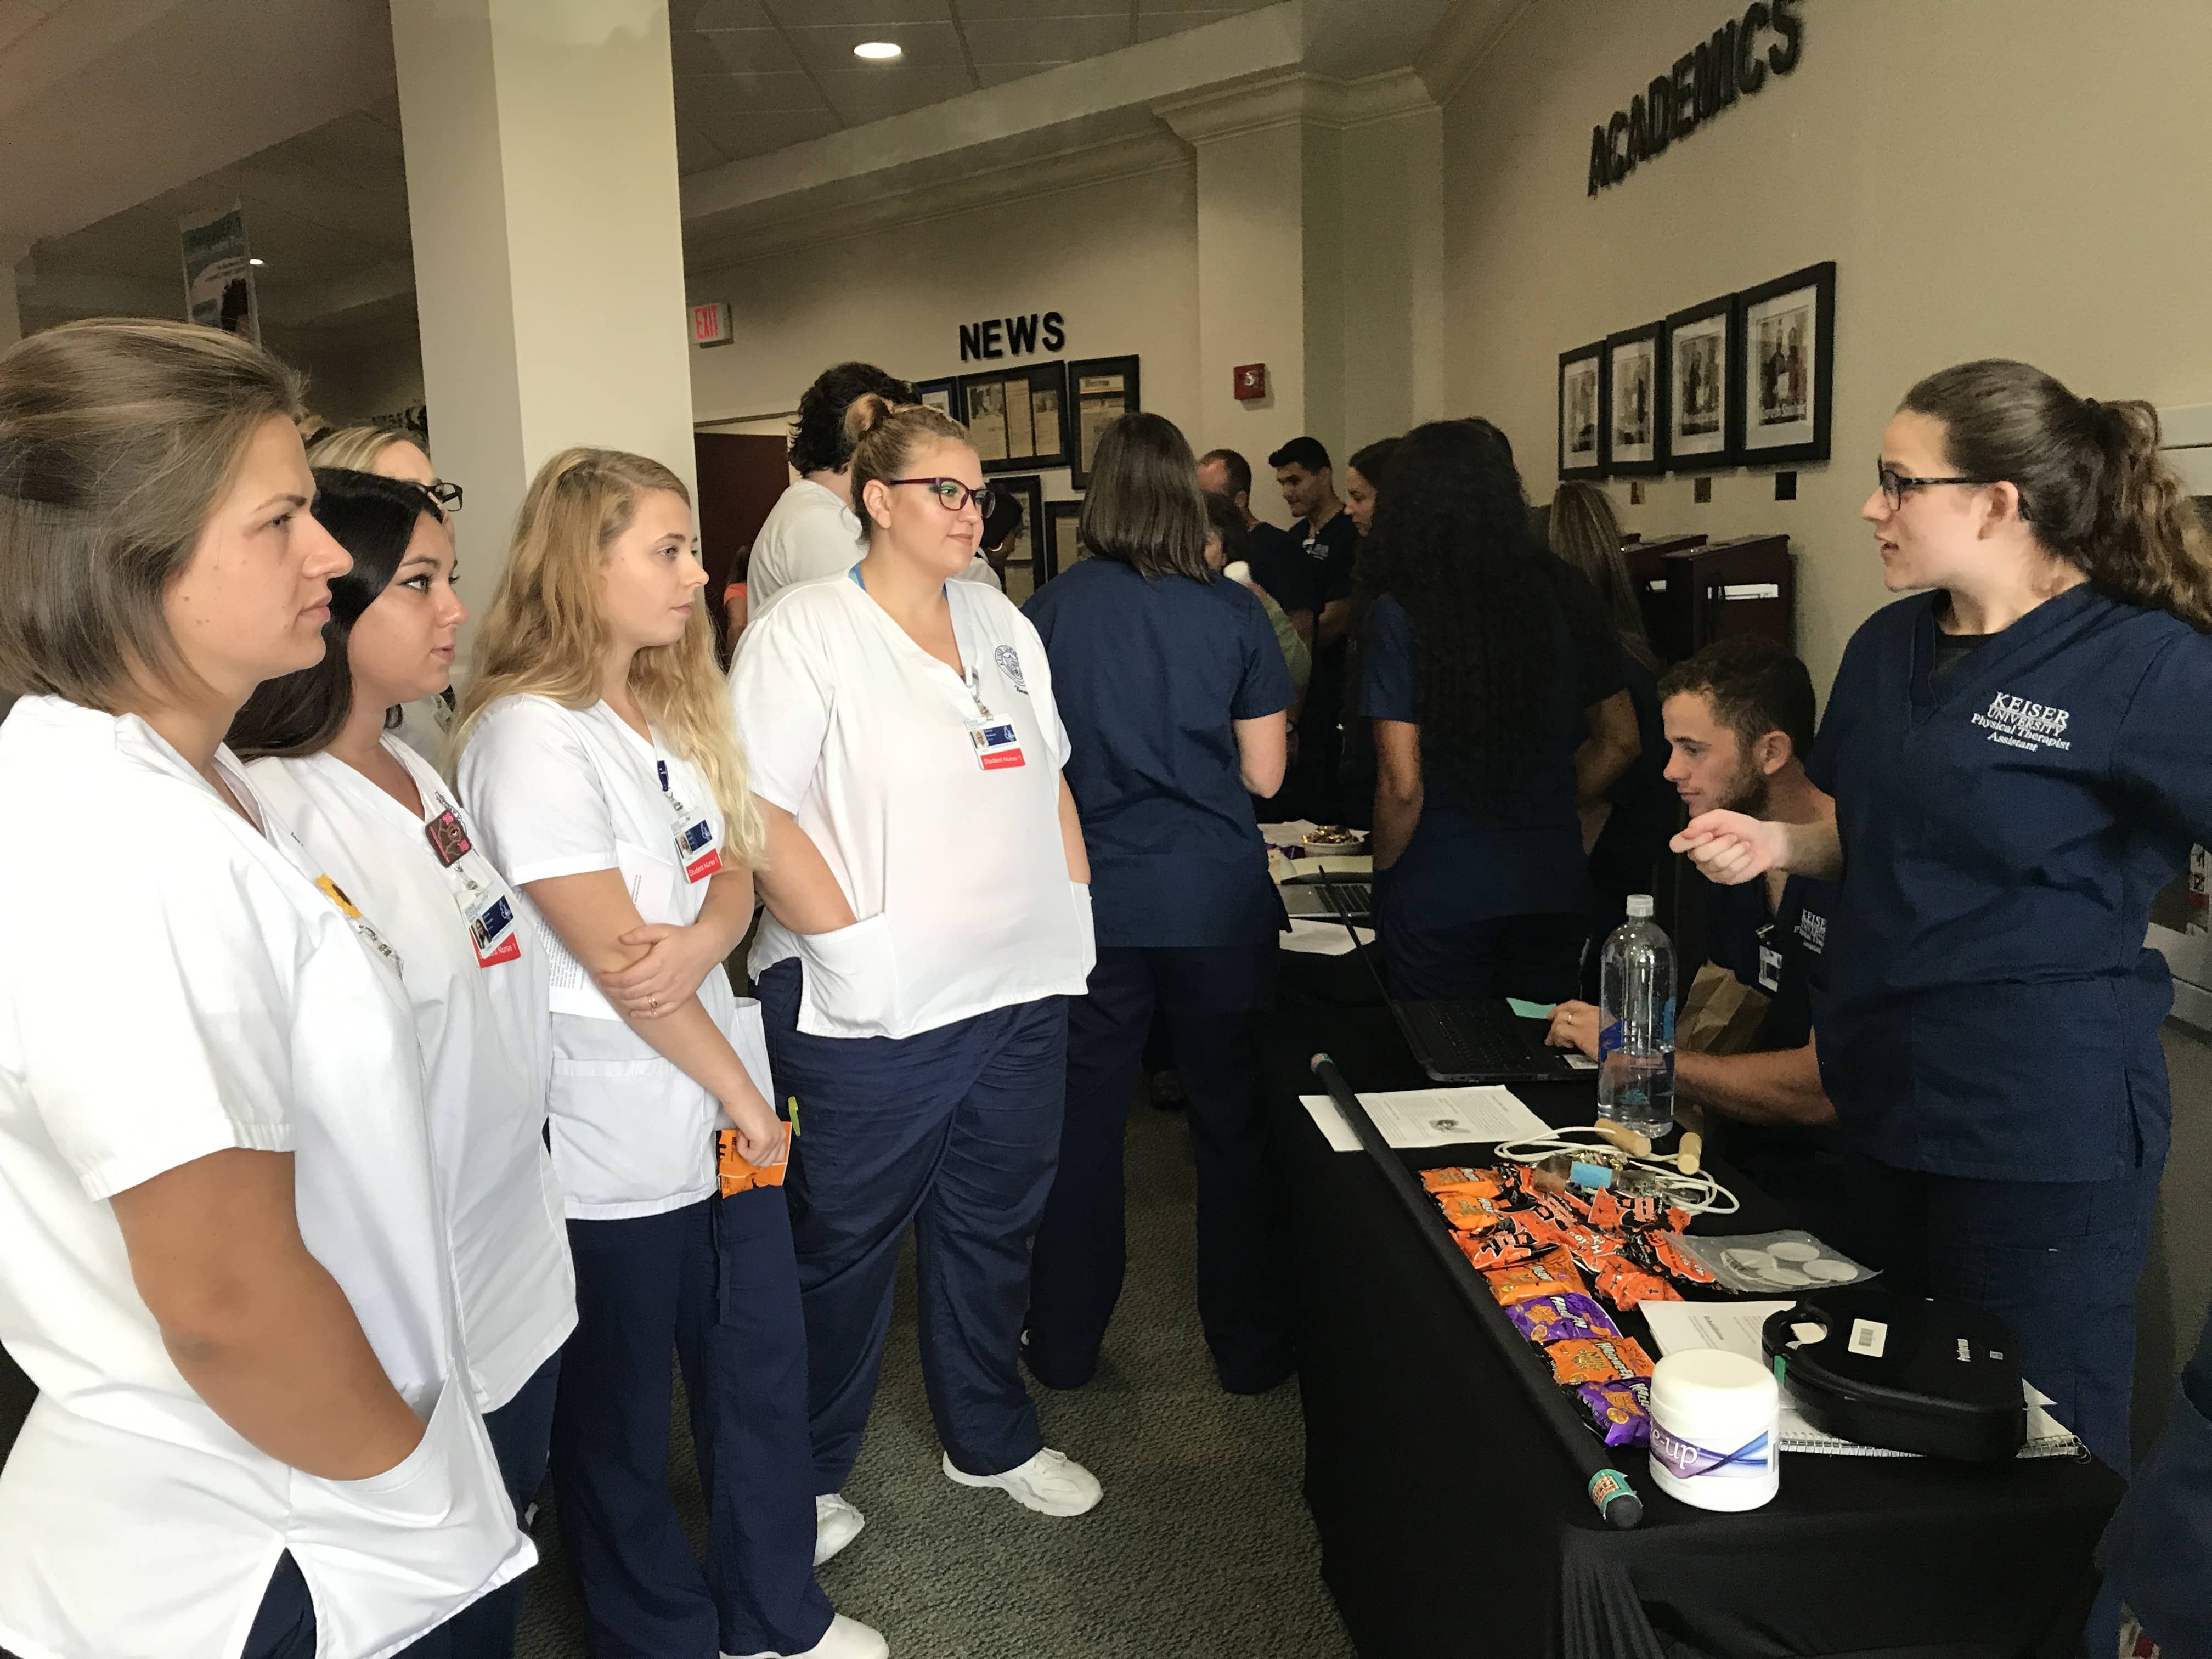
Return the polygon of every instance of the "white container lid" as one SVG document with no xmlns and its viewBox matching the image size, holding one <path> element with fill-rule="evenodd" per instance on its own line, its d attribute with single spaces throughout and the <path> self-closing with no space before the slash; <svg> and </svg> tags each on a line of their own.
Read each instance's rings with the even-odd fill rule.
<svg viewBox="0 0 2212 1659">
<path fill-rule="evenodd" d="M 1716 1420 L 1756 1423 L 1772 1417 L 1778 1408 L 1778 1387 L 1771 1369 L 1745 1356 L 1717 1350 L 1694 1350 L 1666 1356 L 1656 1364 L 1650 1385 L 1654 1415 L 1678 1428 Z"/>
</svg>

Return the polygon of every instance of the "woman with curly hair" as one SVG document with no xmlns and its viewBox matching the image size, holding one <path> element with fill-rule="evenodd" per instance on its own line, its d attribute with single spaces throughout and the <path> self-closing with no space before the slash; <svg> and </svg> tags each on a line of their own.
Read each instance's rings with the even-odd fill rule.
<svg viewBox="0 0 2212 1659">
<path fill-rule="evenodd" d="M 1587 580 L 1534 542 L 1520 478 L 1504 436 L 1484 420 L 1424 424 L 1401 440 L 1377 492 L 1362 652 L 1361 713 L 1372 721 L 1377 763 L 1374 817 L 1376 916 L 1394 992 L 1415 1000 L 1519 996 L 1546 1003 L 1572 996 L 1591 896 L 1577 805 L 1596 799 L 1634 757 L 1639 742 L 1620 657 Z"/>
</svg>

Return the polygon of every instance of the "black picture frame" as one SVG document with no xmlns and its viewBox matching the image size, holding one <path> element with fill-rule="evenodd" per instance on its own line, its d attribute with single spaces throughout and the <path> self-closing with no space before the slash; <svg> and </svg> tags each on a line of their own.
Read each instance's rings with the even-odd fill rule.
<svg viewBox="0 0 2212 1659">
<path fill-rule="evenodd" d="M 1006 594 L 1018 607 L 1044 579 L 1041 556 L 1045 522 L 1042 475 L 1032 473 L 995 477 L 989 486 L 995 493 L 1015 495 L 1022 504 L 1023 520 L 1014 548 L 1011 550 L 1000 574 Z"/>
<path fill-rule="evenodd" d="M 1069 442 L 1066 364 L 1056 361 L 1018 365 L 959 376 L 958 392 L 963 420 L 976 444 L 986 475 L 1039 471 L 1067 465 Z M 1025 422 L 1013 416 L 1021 399 L 1027 401 L 1029 417 Z M 1022 453 L 1020 440 L 1027 433 L 1029 449 Z M 994 415 L 998 433 L 994 440 Z"/>
<path fill-rule="evenodd" d="M 933 380 L 912 382 L 918 402 L 939 409 L 955 420 L 964 422 L 964 406 L 961 399 L 959 378 L 951 376 Z"/>
<path fill-rule="evenodd" d="M 1792 465 L 1831 459 L 1837 264 L 1832 261 L 1809 266 L 1737 295 L 1735 379 L 1744 404 L 1739 463 L 1747 466 Z M 1804 342 L 1802 331 L 1809 325 L 1814 338 Z"/>
<path fill-rule="evenodd" d="M 1555 423 L 1558 448 L 1558 477 L 1562 480 L 1589 480 L 1604 477 L 1603 434 L 1607 399 L 1604 374 L 1607 356 L 1603 341 L 1559 354 Z M 1571 422 L 1587 405 L 1587 446 L 1582 444 L 1579 434 L 1571 439 Z"/>
<path fill-rule="evenodd" d="M 1068 458 L 1073 487 L 1087 489 L 1091 475 L 1091 450 L 1085 436 L 1094 442 L 1097 429 L 1121 415 L 1142 410 L 1139 356 L 1131 355 L 1070 361 L 1066 365 L 1066 400 L 1070 419 Z M 1100 383 L 1118 378 L 1123 382 L 1118 391 L 1109 393 Z M 1088 394 L 1083 389 L 1087 381 L 1100 388 Z M 1118 397 L 1118 407 L 1111 402 Z"/>
<path fill-rule="evenodd" d="M 1667 330 L 1664 321 L 1655 322 L 1609 335 L 1605 342 L 1604 396 L 1602 403 L 1606 414 L 1601 445 L 1602 464 L 1607 477 L 1652 477 L 1667 471 L 1668 438 Z M 1643 442 L 1633 441 L 1632 434 L 1643 434 Z"/>
<path fill-rule="evenodd" d="M 1056 577 L 1068 565 L 1086 556 L 1079 550 L 1078 525 L 1082 507 L 1080 500 L 1058 500 L 1044 502 L 1043 513 L 1046 534 L 1040 550 L 1040 585 Z M 1072 557 L 1063 562 L 1062 553 L 1068 549 L 1075 549 Z"/>
<path fill-rule="evenodd" d="M 1665 321 L 1668 465 L 1669 471 L 1686 473 L 1724 470 L 1740 465 L 1743 426 L 1742 383 L 1738 373 L 1739 295 L 1731 293 L 1670 315 Z"/>
</svg>

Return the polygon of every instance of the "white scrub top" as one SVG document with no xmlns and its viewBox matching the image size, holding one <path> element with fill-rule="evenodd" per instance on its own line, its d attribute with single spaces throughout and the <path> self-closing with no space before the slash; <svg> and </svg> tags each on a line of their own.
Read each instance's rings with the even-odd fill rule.
<svg viewBox="0 0 2212 1659">
<path fill-rule="evenodd" d="M 480 719 L 459 761 L 457 781 L 492 860 L 518 888 L 538 880 L 610 869 L 619 872 L 644 922 L 682 927 L 696 922 L 709 879 L 690 880 L 677 855 L 674 800 L 685 804 L 688 819 L 707 821 L 715 848 L 722 848 L 723 823 L 702 773 L 658 740 L 648 744 L 604 702 L 580 711 L 536 696 L 501 698 Z M 726 1121 L 715 1098 L 633 1030 L 611 1006 L 524 895 L 520 902 L 551 957 L 553 1077 L 550 1101 L 553 1164 L 572 1219 L 618 1219 L 662 1213 L 709 1198 L 718 1187 L 713 1136 Z M 738 1001 L 721 969 L 709 971 L 697 994 L 768 1099 L 774 1100 L 757 1003 Z"/>
<path fill-rule="evenodd" d="M 820 1036 L 902 1037 L 1051 994 L 1082 994 L 1094 956 L 1088 889 L 1069 880 L 1059 817 L 1060 769 L 1069 754 L 1044 649 L 1033 625 L 997 590 L 975 582 L 946 584 L 956 641 L 969 682 L 914 643 L 849 572 L 793 591 L 743 635 L 729 689 L 757 793 L 792 814 L 822 852 L 859 921 L 832 933 L 800 937 L 765 915 L 750 962 L 755 976 L 797 955 L 805 967 L 799 1029 Z M 1013 764 L 1005 745 L 978 747 L 993 726 L 1012 726 Z"/>
<path fill-rule="evenodd" d="M 414 1021 L 398 977 L 313 879 L 319 872 L 223 751 L 230 786 L 267 828 L 258 834 L 145 723 L 39 696 L 17 703 L 0 738 L 0 1340 L 41 1391 L 0 1478 L 0 1644 L 27 1659 L 162 1659 L 238 1653 L 277 1560 L 289 1549 L 312 1590 L 325 1656 L 392 1653 L 532 1564 L 462 1370 L 447 1239 L 426 1122 Z M 136 1286 L 110 1197 L 189 1162 L 234 1147 L 293 1154 L 301 1236 L 345 1294 L 387 1376 L 428 1426 L 418 1449 L 385 1474 L 348 1483 L 313 1477 L 257 1451 L 210 1410 L 179 1375 Z"/>
<path fill-rule="evenodd" d="M 476 1401 L 485 1413 L 504 1406 L 558 1349 L 575 1324 L 574 1285 L 558 1188 L 544 1139 L 552 1060 L 547 952 L 515 896 L 481 849 L 445 838 L 446 865 L 429 830 L 447 835 L 447 813 L 467 844 L 477 838 L 453 791 L 395 734 L 383 744 L 409 770 L 426 809 L 419 816 L 334 755 L 255 760 L 247 777 L 399 956 L 422 1050 L 432 1135 L 453 1243 L 462 1325 Z M 488 935 L 481 945 L 471 933 L 471 919 Z"/>
<path fill-rule="evenodd" d="M 855 511 L 832 490 L 807 478 L 794 481 L 778 500 L 754 539 L 746 578 L 748 617 L 757 621 L 773 599 L 787 588 L 845 572 L 866 552 L 861 525 Z M 958 580 L 999 586 L 988 563 L 979 552 Z"/>
</svg>

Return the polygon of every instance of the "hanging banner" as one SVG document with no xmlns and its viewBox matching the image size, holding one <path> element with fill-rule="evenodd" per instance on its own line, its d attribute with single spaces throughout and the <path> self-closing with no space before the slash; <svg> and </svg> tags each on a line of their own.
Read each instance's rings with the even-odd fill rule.
<svg viewBox="0 0 2212 1659">
<path fill-rule="evenodd" d="M 260 319 L 241 204 L 235 200 L 228 209 L 179 221 L 189 320 L 260 342 Z"/>
</svg>

